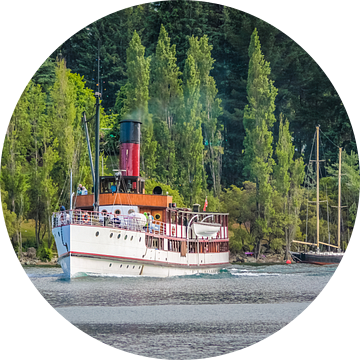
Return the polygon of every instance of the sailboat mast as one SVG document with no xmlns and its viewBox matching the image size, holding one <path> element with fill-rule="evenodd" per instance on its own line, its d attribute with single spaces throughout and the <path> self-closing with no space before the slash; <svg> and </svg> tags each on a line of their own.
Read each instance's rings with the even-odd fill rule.
<svg viewBox="0 0 360 360">
<path fill-rule="evenodd" d="M 338 176 L 338 249 L 340 249 L 340 239 L 341 221 L 341 161 L 342 149 L 343 148 L 339 147 L 339 157 Z"/>
<path fill-rule="evenodd" d="M 99 185 L 100 180 L 99 175 L 99 154 L 100 148 L 99 144 L 100 138 L 99 140 L 100 120 L 100 99 L 101 95 L 99 86 L 100 84 L 100 55 L 98 49 L 98 82 L 97 87 L 98 85 L 98 90 L 95 94 L 96 98 L 96 114 L 95 137 L 95 168 L 94 199 L 94 211 L 99 212 L 99 190 L 100 186 Z M 98 47 L 99 50 L 99 44 Z"/>
<path fill-rule="evenodd" d="M 317 148 L 316 167 L 317 187 L 316 189 L 317 191 L 316 198 L 316 202 L 317 230 L 317 249 L 319 249 L 319 236 L 320 232 L 319 219 L 319 126 L 316 127 L 317 144 Z"/>
</svg>

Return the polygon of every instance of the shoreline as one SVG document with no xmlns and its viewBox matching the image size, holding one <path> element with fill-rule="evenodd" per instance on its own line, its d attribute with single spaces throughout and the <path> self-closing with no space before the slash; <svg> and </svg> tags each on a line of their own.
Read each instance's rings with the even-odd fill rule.
<svg viewBox="0 0 360 360">
<path fill-rule="evenodd" d="M 282 254 L 263 254 L 256 260 L 254 256 L 243 253 L 237 254 L 230 254 L 229 259 L 229 265 L 241 265 L 245 264 L 250 265 L 258 265 L 285 264 L 284 255 Z M 45 267 L 47 266 L 60 267 L 60 264 L 57 263 L 59 257 L 55 256 L 50 260 L 42 261 L 36 255 L 36 250 L 33 248 L 29 248 L 27 252 L 22 253 L 22 255 L 19 259 L 21 266 L 41 266 Z"/>
</svg>

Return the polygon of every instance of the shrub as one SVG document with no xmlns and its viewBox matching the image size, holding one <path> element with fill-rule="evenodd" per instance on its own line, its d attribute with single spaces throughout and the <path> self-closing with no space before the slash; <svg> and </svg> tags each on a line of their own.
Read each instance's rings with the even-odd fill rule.
<svg viewBox="0 0 360 360">
<path fill-rule="evenodd" d="M 47 261 L 51 261 L 52 257 L 52 253 L 51 249 L 45 247 L 41 247 L 39 251 L 38 252 L 38 256 L 40 260 L 44 261 L 49 260 Z"/>
</svg>

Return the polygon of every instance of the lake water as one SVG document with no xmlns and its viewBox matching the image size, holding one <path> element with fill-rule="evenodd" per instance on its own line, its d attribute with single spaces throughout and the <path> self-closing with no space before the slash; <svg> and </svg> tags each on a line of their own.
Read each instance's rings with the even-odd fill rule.
<svg viewBox="0 0 360 360">
<path fill-rule="evenodd" d="M 336 269 L 336 266 L 316 266 L 305 264 L 294 264 L 290 265 L 232 265 L 216 274 L 163 278 L 129 277 L 84 277 L 66 280 L 60 268 L 25 267 L 25 271 L 35 286 L 47 301 L 63 316 L 82 331 L 103 342 L 116 348 L 135 354 L 154 358 L 169 359 L 196 359 L 212 357 L 232 352 L 251 345 L 269 336 L 289 323 L 297 316 L 312 302 L 325 286 Z"/>
</svg>

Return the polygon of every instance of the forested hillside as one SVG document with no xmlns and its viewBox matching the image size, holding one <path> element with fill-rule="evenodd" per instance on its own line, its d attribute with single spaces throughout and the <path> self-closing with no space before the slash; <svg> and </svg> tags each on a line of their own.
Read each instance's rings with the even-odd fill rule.
<svg viewBox="0 0 360 360">
<path fill-rule="evenodd" d="M 43 63 L 27 86 L 13 113 L 4 144 L 1 167 L 1 194 L 6 224 L 15 249 L 19 252 L 31 245 L 47 255 L 54 245 L 50 221 L 51 213 L 62 205 L 69 206 L 69 178 L 72 170 L 74 189 L 79 181 L 91 191 L 92 181 L 81 117 L 84 110 L 89 121 L 90 138 L 93 142 L 94 93 L 98 86 L 102 94 L 101 127 L 101 161 L 103 174 L 111 174 L 118 166 L 119 121 L 127 116 L 142 120 L 141 175 L 148 179 L 146 190 L 150 192 L 155 184 L 161 183 L 180 206 L 190 206 L 196 202 L 203 206 L 206 196 L 209 204 L 207 211 L 224 211 L 230 214 L 230 251 L 281 252 L 289 250 L 291 241 L 315 238 L 315 207 L 307 204 L 314 198 L 314 175 L 312 165 L 308 166 L 316 124 L 321 128 L 321 157 L 325 162 L 321 170 L 321 199 L 329 201 L 321 204 L 321 241 L 336 243 L 336 221 L 337 187 L 338 145 L 344 149 L 343 168 L 346 174 L 342 181 L 342 247 L 346 248 L 355 222 L 360 184 L 356 143 L 349 119 L 339 96 L 330 81 L 308 54 L 282 32 L 262 21 L 238 10 L 215 4 L 181 0 L 150 3 L 116 12 L 87 26 L 65 42 Z M 30 219 L 35 232 L 29 237 L 21 230 Z M 100 59 L 100 80 L 98 84 L 98 63 Z"/>
</svg>

